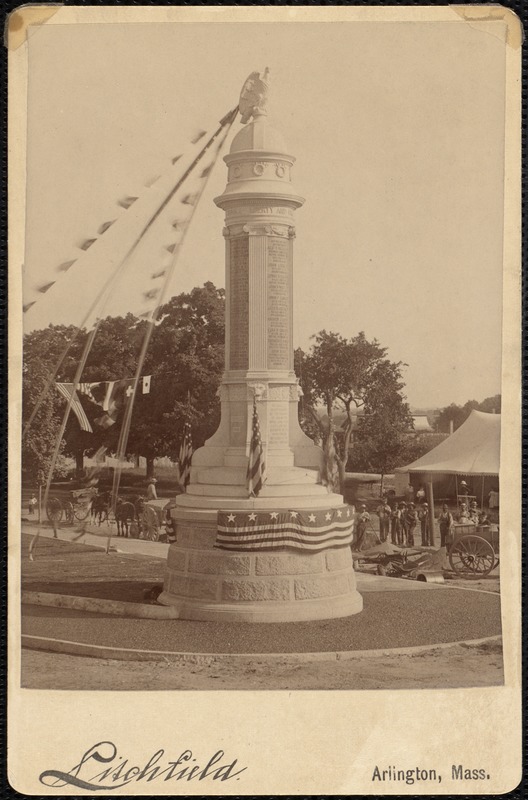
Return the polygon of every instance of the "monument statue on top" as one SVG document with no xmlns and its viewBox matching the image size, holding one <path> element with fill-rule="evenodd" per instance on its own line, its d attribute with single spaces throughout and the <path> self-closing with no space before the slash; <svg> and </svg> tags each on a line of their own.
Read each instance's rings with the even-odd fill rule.
<svg viewBox="0 0 528 800">
<path fill-rule="evenodd" d="M 267 114 L 268 93 L 270 84 L 270 71 L 267 66 L 262 74 L 256 71 L 251 73 L 246 80 L 240 93 L 239 106 L 239 110 L 241 114 L 241 122 L 245 124 L 249 122 L 250 118 L 258 115 Z"/>
<path fill-rule="evenodd" d="M 325 484 L 323 451 L 300 429 L 298 411 L 300 391 L 293 360 L 293 259 L 296 211 L 305 203 L 292 184 L 291 173 L 295 158 L 290 154 L 281 132 L 268 121 L 267 108 L 270 79 L 269 69 L 251 73 L 242 87 L 239 104 L 243 124 L 224 159 L 228 171 L 225 191 L 213 201 L 224 213 L 226 285 L 225 368 L 219 392 L 221 415 L 218 430 L 192 456 L 190 480 L 185 493 L 178 496 L 172 513 L 177 541 L 169 547 L 166 581 L 158 602 L 178 607 L 181 618 L 206 620 L 266 622 L 323 619 L 359 613 L 363 602 L 357 591 L 349 543 L 354 522 L 353 510 Z M 265 478 L 256 494 L 250 476 L 254 467 L 265 469 Z"/>
</svg>

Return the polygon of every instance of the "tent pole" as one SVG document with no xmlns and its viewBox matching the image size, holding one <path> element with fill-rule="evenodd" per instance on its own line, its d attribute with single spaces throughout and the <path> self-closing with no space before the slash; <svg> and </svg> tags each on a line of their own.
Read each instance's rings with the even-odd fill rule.
<svg viewBox="0 0 528 800">
<path fill-rule="evenodd" d="M 435 547 L 435 519 L 434 498 L 433 485 L 432 481 L 428 481 L 426 485 L 427 491 L 427 500 L 429 508 L 429 545 Z"/>
</svg>

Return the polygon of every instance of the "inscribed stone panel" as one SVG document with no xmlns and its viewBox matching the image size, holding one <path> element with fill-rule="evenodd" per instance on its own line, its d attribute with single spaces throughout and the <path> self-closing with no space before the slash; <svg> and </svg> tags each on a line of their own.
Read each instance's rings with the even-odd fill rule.
<svg viewBox="0 0 528 800">
<path fill-rule="evenodd" d="M 229 322 L 230 338 L 230 357 L 229 361 L 230 369 L 247 369 L 249 365 L 249 244 L 248 237 L 232 239 L 230 245 L 230 318 Z"/>
<path fill-rule="evenodd" d="M 290 328 L 290 313 L 291 309 L 289 265 L 289 250 L 290 244 L 287 239 L 276 237 L 270 237 L 268 241 L 268 369 L 289 369 L 291 355 Z"/>
</svg>

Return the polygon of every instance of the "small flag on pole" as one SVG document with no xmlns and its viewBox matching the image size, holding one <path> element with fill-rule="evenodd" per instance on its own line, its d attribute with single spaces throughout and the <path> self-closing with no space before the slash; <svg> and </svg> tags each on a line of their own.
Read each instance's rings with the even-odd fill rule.
<svg viewBox="0 0 528 800">
<path fill-rule="evenodd" d="M 204 169 L 200 175 L 200 178 L 204 178 L 208 176 L 210 174 L 213 165 L 212 164 L 210 165 Z"/>
<path fill-rule="evenodd" d="M 178 244 L 176 243 L 172 243 L 174 244 L 167 245 L 165 249 L 170 253 L 174 253 L 178 246 Z"/>
<path fill-rule="evenodd" d="M 144 376 L 142 379 L 142 394 L 146 394 L 150 393 L 151 381 L 151 377 L 149 374 L 148 376 Z"/>
<path fill-rule="evenodd" d="M 34 305 L 36 301 L 33 301 L 23 306 L 23 312 L 25 313 Z"/>
<path fill-rule="evenodd" d="M 166 269 L 162 269 L 164 270 L 161 270 L 152 274 L 152 279 L 156 279 L 162 277 L 166 274 Z"/>
<path fill-rule="evenodd" d="M 152 289 L 148 291 L 143 293 L 144 296 L 146 300 L 151 300 L 156 298 L 159 293 L 159 289 Z"/>
<path fill-rule="evenodd" d="M 181 442 L 179 455 L 180 471 L 180 484 L 185 487 L 188 485 L 190 478 L 190 472 L 192 456 L 192 445 L 191 426 L 189 422 L 185 422 L 183 429 L 183 437 Z"/>
<path fill-rule="evenodd" d="M 193 194 L 189 194 L 184 197 L 181 202 L 184 204 L 190 205 L 194 205 L 198 199 L 198 195 L 199 194 L 195 193 Z"/>
<path fill-rule="evenodd" d="M 172 163 L 173 165 L 176 164 L 179 159 L 181 159 L 182 155 L 181 154 L 172 158 Z"/>
<path fill-rule="evenodd" d="M 248 468 L 247 473 L 247 485 L 249 496 L 258 496 L 265 480 L 265 466 L 264 455 L 261 437 L 259 420 L 256 403 L 256 399 L 254 399 L 253 407 L 252 428 L 252 435 L 250 444 Z"/>
</svg>

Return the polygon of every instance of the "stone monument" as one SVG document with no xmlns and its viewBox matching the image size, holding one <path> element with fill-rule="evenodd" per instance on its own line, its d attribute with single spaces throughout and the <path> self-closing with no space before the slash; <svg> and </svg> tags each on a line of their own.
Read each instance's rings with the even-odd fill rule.
<svg viewBox="0 0 528 800">
<path fill-rule="evenodd" d="M 169 547 L 165 585 L 158 602 L 179 607 L 181 618 L 206 620 L 266 622 L 322 619 L 352 615 L 362 610 L 362 599 L 357 591 L 349 544 L 353 515 L 340 494 L 330 493 L 321 482 L 323 452 L 302 432 L 298 420 L 298 405 L 301 392 L 293 369 L 292 288 L 294 213 L 305 201 L 295 191 L 290 178 L 294 161 L 280 133 L 267 122 L 269 70 L 250 74 L 242 90 L 239 107 L 245 125 L 234 138 L 228 155 L 224 157 L 228 170 L 227 188 L 214 202 L 225 212 L 226 306 L 225 370 L 219 392 L 222 418 L 217 432 L 193 454 L 190 483 L 173 510 L 177 542 Z M 264 484 L 257 497 L 249 495 L 247 479 L 249 457 L 255 413 L 260 426 L 265 473 Z"/>
</svg>

